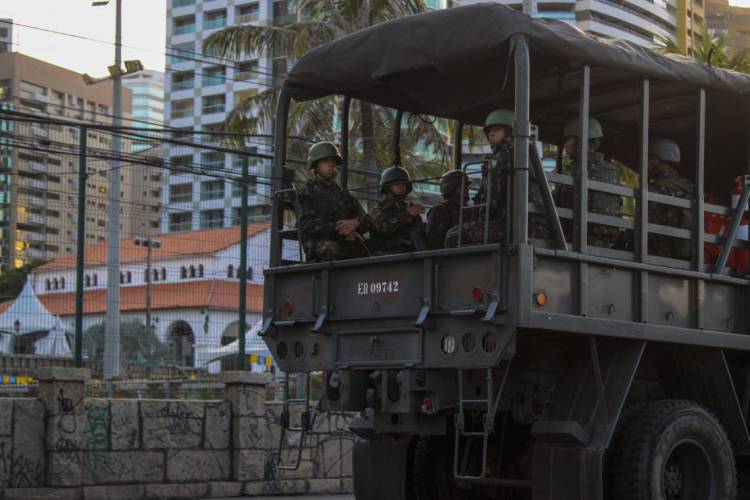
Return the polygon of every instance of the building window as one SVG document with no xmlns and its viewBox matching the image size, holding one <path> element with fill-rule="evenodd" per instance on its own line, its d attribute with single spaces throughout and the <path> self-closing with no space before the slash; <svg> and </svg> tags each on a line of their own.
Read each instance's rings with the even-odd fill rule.
<svg viewBox="0 0 750 500">
<path fill-rule="evenodd" d="M 225 66 L 216 66 L 214 67 L 208 68 L 203 71 L 203 77 L 202 86 L 205 87 L 216 85 L 221 85 L 225 83 Z"/>
<path fill-rule="evenodd" d="M 182 166 L 188 166 L 192 164 L 193 160 L 193 155 L 181 155 L 172 157 L 171 158 L 171 163 L 173 167 Z"/>
<path fill-rule="evenodd" d="M 157 269 L 153 269 L 152 272 L 152 280 L 154 281 L 158 281 L 159 279 L 159 270 Z"/>
<path fill-rule="evenodd" d="M 187 183 L 183 184 L 177 184 L 169 186 L 169 203 L 179 203 L 188 202 L 192 201 L 192 191 L 193 187 L 191 183 Z"/>
<path fill-rule="evenodd" d="M 178 73 L 174 73 L 172 76 L 172 91 L 176 91 L 180 90 L 191 89 L 194 87 L 194 76 L 193 72 L 182 72 Z"/>
<path fill-rule="evenodd" d="M 180 270 L 180 278 L 182 279 L 186 279 L 187 277 L 187 270 L 185 266 L 182 266 Z"/>
<path fill-rule="evenodd" d="M 235 16 L 235 23 L 238 24 L 253 22 L 258 20 L 259 16 L 259 3 L 252 3 L 250 4 L 241 5 L 236 7 Z"/>
<path fill-rule="evenodd" d="M 207 96 L 203 97 L 202 111 L 204 114 L 219 113 L 223 113 L 225 110 L 225 100 L 226 98 L 225 94 L 215 95 Z"/>
<path fill-rule="evenodd" d="M 183 212 L 181 213 L 174 213 L 170 214 L 169 219 L 169 231 L 172 232 L 187 231 L 191 230 L 192 224 L 192 213 L 188 212 Z"/>
<path fill-rule="evenodd" d="M 235 79 L 240 80 L 252 80 L 257 79 L 258 73 L 258 64 L 257 60 L 252 60 L 250 61 L 243 61 L 236 67 L 235 72 Z"/>
<path fill-rule="evenodd" d="M 213 181 L 205 182 L 201 183 L 201 200 L 224 199 L 224 182 L 221 180 L 217 180 Z"/>
<path fill-rule="evenodd" d="M 161 280 L 164 281 L 166 280 L 167 273 L 165 268 L 161 268 Z"/>
<path fill-rule="evenodd" d="M 225 9 L 205 12 L 203 16 L 203 29 L 207 30 L 220 28 L 225 26 L 226 24 L 227 15 Z"/>
<path fill-rule="evenodd" d="M 183 118 L 192 116 L 193 112 L 193 99 L 192 98 L 188 99 L 184 99 L 171 102 L 171 118 Z"/>
<path fill-rule="evenodd" d="M 124 284 L 125 282 L 125 277 L 124 273 L 120 272 L 120 284 Z"/>
<path fill-rule="evenodd" d="M 223 227 L 223 209 L 217 209 L 213 210 L 208 210 L 200 212 L 200 228 L 203 229 L 219 228 Z"/>
<path fill-rule="evenodd" d="M 129 271 L 128 270 L 126 274 L 127 276 L 127 283 L 132 283 L 132 273 Z"/>
<path fill-rule="evenodd" d="M 60 279 L 60 289 L 63 290 L 65 289 L 65 279 L 66 278 L 62 277 Z"/>
<path fill-rule="evenodd" d="M 198 266 L 198 277 L 202 278 L 203 276 L 204 278 L 204 267 L 202 264 Z"/>
<path fill-rule="evenodd" d="M 88 275 L 86 275 L 85 278 L 85 285 L 86 287 L 90 287 L 91 285 L 91 277 Z"/>
<path fill-rule="evenodd" d="M 230 264 L 227 269 L 227 277 L 230 278 L 234 278 L 234 266 Z"/>
<path fill-rule="evenodd" d="M 193 42 L 188 42 L 186 43 L 176 44 L 168 49 L 169 53 L 170 63 L 176 64 L 177 63 L 193 60 L 195 60 L 195 47 Z"/>
<path fill-rule="evenodd" d="M 246 280 L 252 280 L 253 278 L 253 269 L 252 267 L 248 267 L 246 271 Z"/>
<path fill-rule="evenodd" d="M 201 166 L 206 168 L 217 169 L 222 169 L 224 166 L 224 153 L 218 152 L 210 152 L 206 153 L 201 153 Z"/>
<path fill-rule="evenodd" d="M 190 278 L 195 278 L 196 276 L 196 271 L 195 267 L 191 265 L 190 268 Z"/>
<path fill-rule="evenodd" d="M 192 15 L 187 16 L 177 17 L 173 19 L 173 35 L 177 35 L 191 33 L 195 32 L 195 17 L 196 16 Z"/>
<path fill-rule="evenodd" d="M 191 6 L 195 4 L 195 0 L 173 0 L 173 5 L 172 3 L 173 8 L 183 7 L 187 6 Z"/>
<path fill-rule="evenodd" d="M 48 279 L 46 279 L 45 284 L 45 289 L 46 291 L 50 291 L 51 289 L 51 281 Z"/>
<path fill-rule="evenodd" d="M 97 274 L 93 274 L 92 277 L 92 286 L 96 287 L 97 285 L 98 287 L 98 276 Z"/>
</svg>

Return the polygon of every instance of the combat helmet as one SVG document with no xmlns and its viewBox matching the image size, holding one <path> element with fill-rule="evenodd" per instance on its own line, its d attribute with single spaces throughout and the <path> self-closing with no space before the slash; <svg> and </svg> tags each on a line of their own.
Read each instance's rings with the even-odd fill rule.
<svg viewBox="0 0 750 500">
<path fill-rule="evenodd" d="M 443 196 L 446 196 L 461 186 L 462 180 L 466 184 L 470 183 L 468 177 L 462 170 L 452 170 L 442 175 L 440 181 L 440 191 Z"/>
<path fill-rule="evenodd" d="M 318 160 L 334 157 L 337 165 L 341 165 L 344 162 L 337 146 L 330 142 L 322 141 L 324 142 L 319 142 L 311 146 L 308 153 L 307 163 L 308 169 L 313 169 Z"/>
<path fill-rule="evenodd" d="M 490 127 L 499 125 L 508 127 L 512 132 L 514 119 L 514 111 L 503 109 L 499 109 L 493 111 L 487 115 L 483 128 L 483 129 L 486 134 Z"/>
<path fill-rule="evenodd" d="M 379 187 L 381 193 L 385 193 L 388 186 L 389 185 L 396 182 L 408 182 L 406 194 L 410 193 L 412 190 L 412 186 L 410 177 L 407 171 L 404 168 L 394 165 L 387 168 L 382 172 Z"/>
<path fill-rule="evenodd" d="M 649 155 L 653 155 L 659 158 L 661 161 L 673 163 L 680 163 L 680 158 L 681 158 L 679 146 L 672 140 L 661 138 L 654 138 L 649 145 Z"/>
<path fill-rule="evenodd" d="M 600 122 L 596 118 L 590 117 L 589 122 L 588 139 L 596 139 L 604 137 L 603 130 Z M 573 136 L 580 137 L 580 120 L 577 118 L 566 122 L 563 132 L 563 137 L 565 138 Z"/>
</svg>

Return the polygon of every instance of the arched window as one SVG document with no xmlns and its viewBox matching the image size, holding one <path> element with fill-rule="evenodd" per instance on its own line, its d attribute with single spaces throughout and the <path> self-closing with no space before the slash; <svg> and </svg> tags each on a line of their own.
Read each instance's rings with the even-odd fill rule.
<svg viewBox="0 0 750 500">
<path fill-rule="evenodd" d="M 85 285 L 86 287 L 90 287 L 91 285 L 91 277 L 88 275 L 86 275 L 85 278 Z"/>
<path fill-rule="evenodd" d="M 165 268 L 161 268 L 161 280 L 164 281 L 166 280 L 166 276 L 167 276 Z"/>
<path fill-rule="evenodd" d="M 120 284 L 124 284 L 125 280 L 125 276 L 123 272 L 120 272 Z"/>
<path fill-rule="evenodd" d="M 94 287 L 98 286 L 98 275 L 96 274 L 94 274 L 92 280 L 92 284 Z"/>
<path fill-rule="evenodd" d="M 154 281 L 158 281 L 159 277 L 159 273 L 158 269 L 153 269 L 152 272 L 152 280 Z"/>
<path fill-rule="evenodd" d="M 253 278 L 253 269 L 250 265 L 247 269 L 246 274 L 246 280 L 252 280 Z"/>
<path fill-rule="evenodd" d="M 190 276 L 191 278 L 195 278 L 196 276 L 196 271 L 195 267 L 191 265 L 190 268 Z"/>
<path fill-rule="evenodd" d="M 182 266 L 180 272 L 180 277 L 183 279 L 187 278 L 187 270 L 185 266 Z"/>
<path fill-rule="evenodd" d="M 45 284 L 45 290 L 47 291 L 51 290 L 51 283 L 50 279 L 46 279 Z"/>
<path fill-rule="evenodd" d="M 199 265 L 198 268 L 198 277 L 203 277 L 204 275 L 204 269 L 203 265 Z"/>
<path fill-rule="evenodd" d="M 54 290 L 58 290 L 59 288 L 59 283 L 57 279 L 58 278 L 54 278 L 53 281 L 53 285 L 52 285 Z"/>
<path fill-rule="evenodd" d="M 227 277 L 229 278 L 233 278 L 234 276 L 234 266 L 230 264 L 227 269 Z"/>
<path fill-rule="evenodd" d="M 65 279 L 66 278 L 62 277 L 60 279 L 60 289 L 64 290 L 65 288 Z"/>
<path fill-rule="evenodd" d="M 132 273 L 129 271 L 127 271 L 127 283 L 132 283 Z"/>
</svg>

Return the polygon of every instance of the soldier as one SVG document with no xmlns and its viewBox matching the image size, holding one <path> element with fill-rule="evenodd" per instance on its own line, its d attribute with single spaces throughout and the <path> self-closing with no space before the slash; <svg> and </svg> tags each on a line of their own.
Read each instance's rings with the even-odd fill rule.
<svg viewBox="0 0 750 500">
<path fill-rule="evenodd" d="M 336 183 L 337 165 L 341 165 L 343 160 L 337 147 L 329 142 L 318 142 L 311 147 L 308 154 L 307 165 L 309 169 L 314 170 L 314 178 L 308 181 L 298 192 L 300 219 L 299 224 L 303 247 L 308 261 L 324 261 L 367 256 L 369 254 L 362 235 L 370 229 L 369 217 L 350 193 L 341 189 Z"/>
<path fill-rule="evenodd" d="M 689 199 L 695 195 L 695 186 L 691 181 L 679 175 L 678 168 L 681 160 L 679 146 L 673 141 L 666 139 L 658 138 L 651 141 L 649 149 L 649 191 L 675 197 Z M 692 222 L 691 211 L 687 209 L 653 202 L 649 202 L 649 222 L 662 225 L 686 229 L 690 229 Z M 660 234 L 650 233 L 648 237 L 649 254 L 659 256 L 687 260 L 691 259 L 690 241 L 670 237 Z"/>
<path fill-rule="evenodd" d="M 474 203 L 479 205 L 486 204 L 489 193 L 490 210 L 490 217 L 488 229 L 488 243 L 500 242 L 503 238 L 505 219 L 505 206 L 507 199 L 507 174 L 513 169 L 514 159 L 512 128 L 515 114 L 509 110 L 495 110 L 488 115 L 485 121 L 484 130 L 493 153 L 489 160 L 490 165 L 488 175 L 484 176 L 478 192 L 474 199 Z M 476 220 L 463 225 L 461 235 L 461 244 L 474 244 L 483 243 L 485 226 L 484 217 L 486 207 L 477 208 Z M 529 237 L 547 239 L 549 235 L 546 217 L 538 214 L 529 214 Z M 543 201 L 538 186 L 533 178 L 529 180 L 529 201 L 543 208 Z M 446 235 L 445 246 L 449 248 L 458 246 L 458 226 L 450 229 Z"/>
<path fill-rule="evenodd" d="M 384 194 L 384 199 L 370 210 L 370 219 L 372 224 L 371 235 L 371 245 L 376 252 L 384 254 L 401 253 L 425 250 L 426 246 L 423 230 L 423 223 L 420 215 L 424 210 L 422 205 L 404 201 L 406 197 L 412 190 L 412 185 L 408 172 L 400 166 L 392 166 L 383 171 L 380 182 L 380 192 Z"/>
<path fill-rule="evenodd" d="M 442 176 L 440 182 L 440 190 L 443 200 L 428 212 L 426 230 L 427 242 L 429 249 L 443 249 L 446 234 L 450 228 L 459 225 L 459 210 L 468 203 L 470 181 L 467 175 L 459 170 L 452 170 Z"/>
<path fill-rule="evenodd" d="M 620 183 L 617 168 L 610 162 L 605 159 L 602 153 L 598 152 L 601 140 L 604 136 L 602 127 L 598 120 L 590 117 L 589 123 L 588 166 L 587 173 L 588 179 L 596 181 L 619 185 Z M 559 168 L 559 173 L 575 177 L 578 173 L 578 162 L 580 127 L 580 122 L 576 119 L 569 122 L 565 125 L 563 135 L 563 145 L 565 156 Z M 622 215 L 621 199 L 618 195 L 593 191 L 589 191 L 589 212 L 618 217 Z M 611 247 L 617 242 L 621 240 L 621 232 L 619 228 L 594 224 L 590 224 L 588 234 L 588 244 L 594 246 Z M 556 205 L 566 208 L 574 208 L 575 187 L 567 185 L 557 185 L 555 193 Z M 563 227 L 566 231 L 566 238 L 570 239 L 571 225 L 567 220 Z"/>
</svg>

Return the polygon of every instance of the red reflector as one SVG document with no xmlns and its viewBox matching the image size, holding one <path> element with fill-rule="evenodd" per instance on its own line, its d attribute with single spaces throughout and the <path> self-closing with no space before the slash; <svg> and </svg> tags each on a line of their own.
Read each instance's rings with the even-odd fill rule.
<svg viewBox="0 0 750 500">
<path fill-rule="evenodd" d="M 423 407 L 426 408 L 430 408 L 431 406 L 431 401 L 429 398 L 425 398 L 423 401 Z"/>
<path fill-rule="evenodd" d="M 288 316 L 292 314 L 293 312 L 293 307 L 292 303 L 287 301 L 283 304 L 282 309 L 284 314 Z"/>
<path fill-rule="evenodd" d="M 483 300 L 484 294 L 483 290 L 481 288 L 477 287 L 472 290 L 472 299 L 475 301 L 479 302 Z"/>
</svg>

